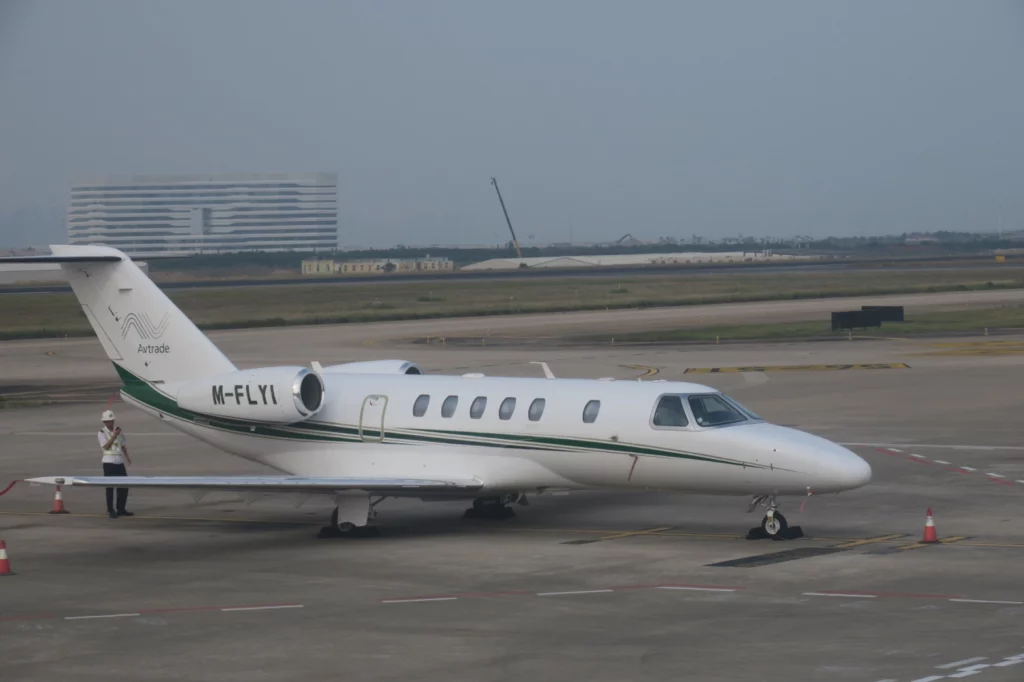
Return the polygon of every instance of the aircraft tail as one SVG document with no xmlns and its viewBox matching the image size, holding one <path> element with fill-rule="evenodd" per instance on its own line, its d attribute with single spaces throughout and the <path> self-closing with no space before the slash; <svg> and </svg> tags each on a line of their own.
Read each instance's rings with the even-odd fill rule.
<svg viewBox="0 0 1024 682">
<path fill-rule="evenodd" d="M 233 371 L 237 368 L 222 353 L 128 256 L 115 248 L 100 246 L 53 245 L 52 256 L 38 258 L 59 263 L 84 312 L 108 356 L 126 381 L 125 371 L 147 382 L 177 382 Z"/>
</svg>

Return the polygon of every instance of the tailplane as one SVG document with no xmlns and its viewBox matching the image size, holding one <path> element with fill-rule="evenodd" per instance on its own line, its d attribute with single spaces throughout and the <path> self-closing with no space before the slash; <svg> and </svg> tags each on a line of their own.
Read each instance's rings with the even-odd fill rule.
<svg viewBox="0 0 1024 682">
<path fill-rule="evenodd" d="M 156 285 L 122 252 L 111 247 L 54 245 L 47 262 L 58 262 L 91 325 L 108 356 L 124 375 L 124 370 L 140 379 L 155 383 L 184 381 L 236 370 L 228 359 Z"/>
</svg>

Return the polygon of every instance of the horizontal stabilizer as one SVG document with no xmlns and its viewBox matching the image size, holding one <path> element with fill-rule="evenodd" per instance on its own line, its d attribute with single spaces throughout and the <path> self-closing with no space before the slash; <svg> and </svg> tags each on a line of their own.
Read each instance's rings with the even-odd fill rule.
<svg viewBox="0 0 1024 682">
<path fill-rule="evenodd" d="M 42 264 L 49 263 L 91 263 L 118 262 L 125 259 L 120 256 L 114 255 L 82 255 L 76 256 L 68 255 L 64 256 L 52 255 L 41 255 L 39 256 L 7 257 L 0 257 L 0 263 L 38 263 Z"/>
<path fill-rule="evenodd" d="M 30 483 L 70 486 L 121 487 L 261 492 L 318 492 L 325 493 L 350 490 L 381 494 L 446 493 L 470 492 L 482 488 L 482 482 L 478 478 L 443 479 L 365 478 L 320 478 L 273 476 L 167 476 L 88 477 L 72 476 L 48 476 L 26 479 Z"/>
</svg>

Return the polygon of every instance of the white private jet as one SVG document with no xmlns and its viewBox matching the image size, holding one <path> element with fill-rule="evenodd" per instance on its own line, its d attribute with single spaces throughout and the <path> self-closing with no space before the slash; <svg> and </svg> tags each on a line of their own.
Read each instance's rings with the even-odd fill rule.
<svg viewBox="0 0 1024 682">
<path fill-rule="evenodd" d="M 545 366 L 546 378 L 427 375 L 415 364 L 398 360 L 237 369 L 125 254 L 110 247 L 56 245 L 50 256 L 4 260 L 59 262 L 106 353 L 123 381 L 122 398 L 171 426 L 221 450 L 269 466 L 282 475 L 250 476 L 130 476 L 126 477 L 48 476 L 29 480 L 54 485 L 189 489 L 197 496 L 216 490 L 247 493 L 284 492 L 331 495 L 336 503 L 329 529 L 354 534 L 367 528 L 378 502 L 388 497 L 474 500 L 469 517 L 500 518 L 514 514 L 507 504 L 525 504 L 527 494 L 586 489 L 651 490 L 752 497 L 750 508 L 766 507 L 760 530 L 771 538 L 785 537 L 788 522 L 778 510 L 776 496 L 836 493 L 868 484 L 872 468 L 856 454 L 823 438 L 768 423 L 718 390 L 692 383 L 553 379 Z"/>
</svg>

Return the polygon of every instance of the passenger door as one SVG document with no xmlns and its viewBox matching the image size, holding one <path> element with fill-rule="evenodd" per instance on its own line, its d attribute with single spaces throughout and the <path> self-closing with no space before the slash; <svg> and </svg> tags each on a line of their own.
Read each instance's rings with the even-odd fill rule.
<svg viewBox="0 0 1024 682">
<path fill-rule="evenodd" d="M 360 412 L 359 434 L 361 439 L 366 442 L 383 442 L 385 433 L 384 428 L 384 422 L 388 398 L 384 395 L 375 394 L 366 396 L 363 401 Z"/>
</svg>

